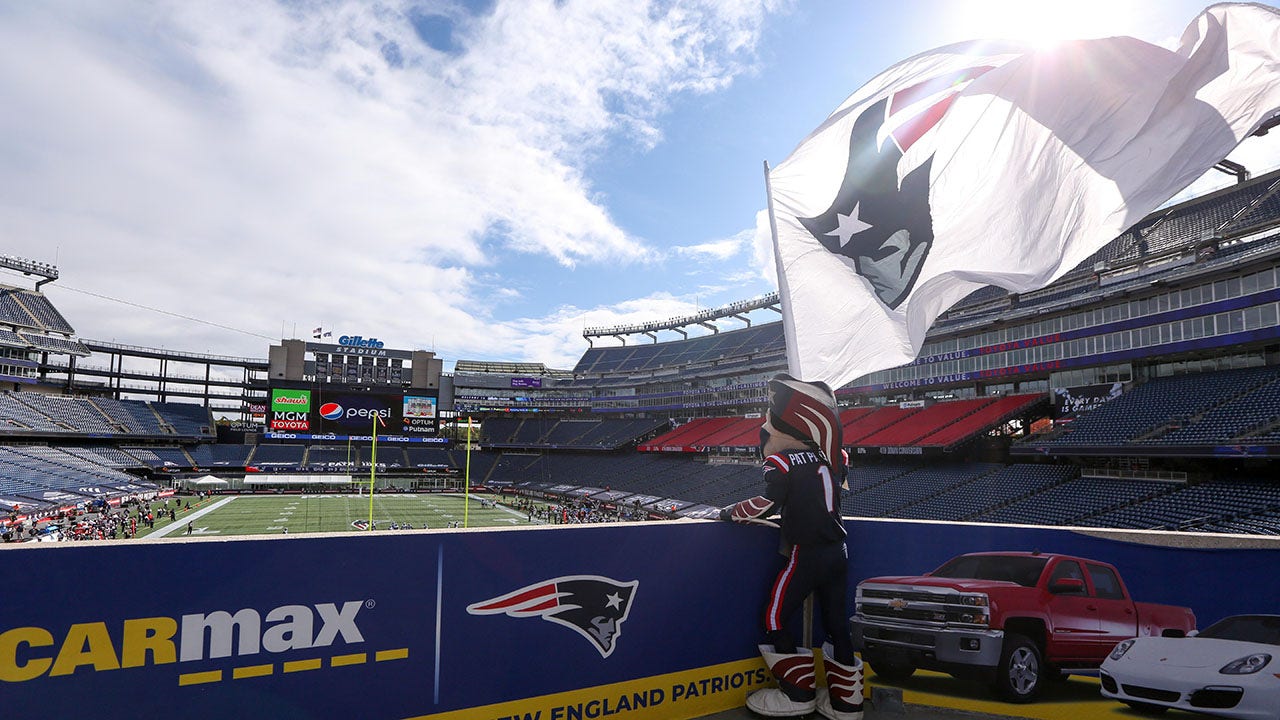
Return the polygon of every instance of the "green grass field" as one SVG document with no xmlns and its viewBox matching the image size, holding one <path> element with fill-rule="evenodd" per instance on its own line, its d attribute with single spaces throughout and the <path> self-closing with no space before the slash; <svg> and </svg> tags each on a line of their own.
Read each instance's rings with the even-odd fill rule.
<svg viewBox="0 0 1280 720">
<path fill-rule="evenodd" d="M 175 522 L 157 528 L 151 536 L 185 537 L 188 522 L 192 525 L 191 536 L 273 534 L 313 532 L 350 532 L 363 530 L 369 515 L 369 497 L 353 495 L 308 495 L 246 496 L 215 496 L 179 516 Z M 503 527 L 529 524 L 526 514 L 503 507 L 481 507 L 481 496 L 471 496 L 469 510 L 465 510 L 463 496 L 442 494 L 415 494 L 411 495 L 374 495 L 373 516 L 377 531 L 389 531 L 392 522 L 399 524 L 410 523 L 413 529 L 449 527 L 452 522 L 461 527 L 465 519 L 468 527 Z"/>
</svg>

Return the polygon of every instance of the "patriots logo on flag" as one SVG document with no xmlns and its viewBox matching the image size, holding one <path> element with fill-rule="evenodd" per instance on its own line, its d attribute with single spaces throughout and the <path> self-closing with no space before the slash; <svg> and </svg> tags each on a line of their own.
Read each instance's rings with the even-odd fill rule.
<svg viewBox="0 0 1280 720">
<path fill-rule="evenodd" d="M 964 41 L 920 53 L 883 71 L 849 96 L 775 168 L 765 170 L 789 373 L 836 388 L 916 359 L 935 320 L 961 299 L 990 284 L 1018 294 L 1042 288 L 1080 265 L 1116 236 L 1180 192 L 1280 114 L 1280 10 L 1262 5 L 1225 3 L 1209 7 L 1189 25 L 1174 49 L 1126 36 L 1079 40 L 1041 49 L 1002 41 Z"/>
<path fill-rule="evenodd" d="M 471 604 L 467 608 L 468 613 L 474 615 L 504 614 L 516 618 L 535 617 L 567 627 L 591 642 L 603 658 L 609 657 L 616 647 L 616 641 L 621 633 L 621 625 L 627 618 L 639 581 L 622 582 L 601 576 L 586 575 L 560 577 L 529 585 L 501 596 Z"/>
<path fill-rule="evenodd" d="M 870 283 L 874 293 L 889 309 L 896 309 L 907 298 L 914 286 L 934 239 L 929 197 L 930 177 L 933 154 L 929 153 L 913 167 L 906 153 L 942 119 L 961 87 L 992 68 L 976 67 L 954 75 L 923 82 L 896 92 L 872 104 L 859 115 L 852 128 L 844 177 L 832 205 L 818 216 L 796 218 L 827 250 L 853 260 L 855 271 Z"/>
</svg>

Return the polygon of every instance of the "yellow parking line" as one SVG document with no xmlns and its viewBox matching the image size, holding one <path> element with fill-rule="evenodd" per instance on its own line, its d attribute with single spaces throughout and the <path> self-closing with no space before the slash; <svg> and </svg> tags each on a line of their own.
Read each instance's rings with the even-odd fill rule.
<svg viewBox="0 0 1280 720">
<path fill-rule="evenodd" d="M 287 673 L 311 670 L 320 669 L 322 665 L 322 659 L 318 658 L 285 662 L 283 665 L 283 672 Z"/>
<path fill-rule="evenodd" d="M 260 665 L 240 667 L 233 670 L 232 677 L 235 679 L 240 679 L 267 676 L 272 675 L 275 667 L 271 664 Z"/>
<path fill-rule="evenodd" d="M 222 670 L 215 670 L 206 672 L 188 673 L 179 675 L 179 685 L 183 686 L 218 682 L 222 680 Z"/>
</svg>

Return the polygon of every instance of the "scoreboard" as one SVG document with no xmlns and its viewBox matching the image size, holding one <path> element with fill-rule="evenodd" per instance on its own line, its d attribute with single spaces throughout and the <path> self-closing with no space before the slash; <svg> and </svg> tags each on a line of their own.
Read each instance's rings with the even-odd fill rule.
<svg viewBox="0 0 1280 720">
<path fill-rule="evenodd" d="M 319 386 L 306 388 L 275 387 L 271 389 L 265 438 L 272 439 L 335 440 L 370 440 L 375 430 L 380 441 L 439 443 L 437 418 L 438 398 L 435 391 L 412 390 L 406 391 L 362 391 Z"/>
</svg>

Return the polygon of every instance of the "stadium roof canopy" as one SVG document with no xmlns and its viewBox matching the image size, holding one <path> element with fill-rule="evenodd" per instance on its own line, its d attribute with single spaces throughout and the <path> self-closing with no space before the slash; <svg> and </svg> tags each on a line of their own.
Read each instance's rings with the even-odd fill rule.
<svg viewBox="0 0 1280 720">
<path fill-rule="evenodd" d="M 497 362 L 485 361 L 457 360 L 454 369 L 455 373 L 500 374 L 551 377 L 572 377 L 572 372 L 565 370 L 549 369 L 542 363 Z"/>
<path fill-rule="evenodd" d="M 690 316 L 677 317 L 635 325 L 604 327 L 590 327 L 583 330 L 583 337 L 589 340 L 599 337 L 619 337 L 638 334 L 651 336 L 656 343 L 655 332 L 662 330 L 671 330 L 687 336 L 683 329 L 695 325 L 706 327 L 716 334 L 720 330 L 710 321 L 723 318 L 734 318 L 745 322 L 749 328 L 752 323 L 745 313 L 766 308 L 781 313 L 779 293 L 773 292 L 761 297 L 735 302 L 723 307 L 705 310 Z"/>
</svg>

